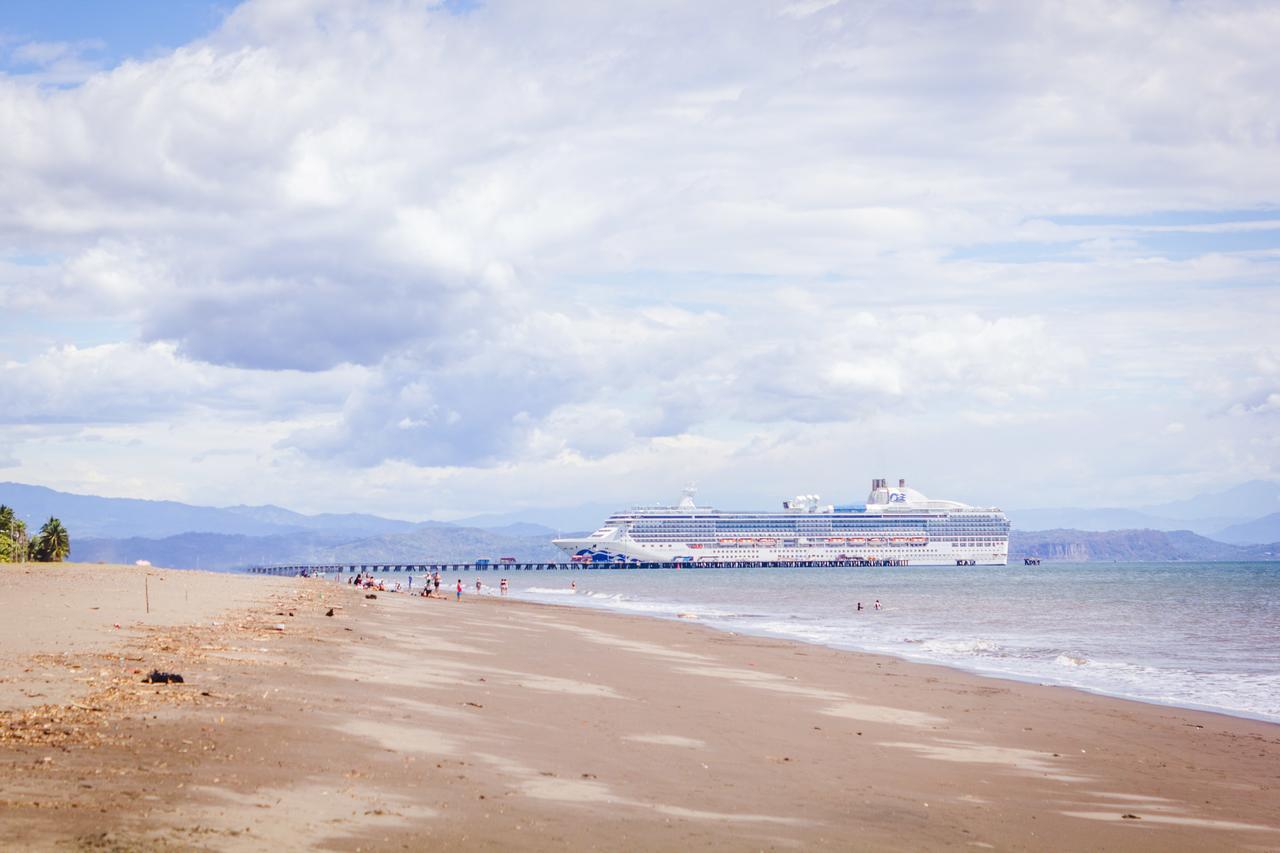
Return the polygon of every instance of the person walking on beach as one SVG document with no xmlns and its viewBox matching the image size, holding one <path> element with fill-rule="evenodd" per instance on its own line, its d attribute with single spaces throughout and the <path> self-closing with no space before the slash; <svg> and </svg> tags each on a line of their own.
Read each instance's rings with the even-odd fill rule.
<svg viewBox="0 0 1280 853">
<path fill-rule="evenodd" d="M 438 570 L 434 575 L 433 579 L 435 592 L 438 597 L 439 595 L 441 583 L 441 579 Z"/>
<path fill-rule="evenodd" d="M 862 612 L 864 608 L 861 602 L 858 602 L 856 608 L 857 612 Z"/>
<path fill-rule="evenodd" d="M 500 582 L 500 594 L 504 596 L 507 594 L 508 586 L 508 582 L 506 578 L 502 578 Z"/>
<path fill-rule="evenodd" d="M 876 599 L 874 605 L 874 609 L 878 611 L 882 610 L 882 606 L 879 600 L 880 599 Z"/>
<path fill-rule="evenodd" d="M 460 601 L 460 598 L 463 590 L 463 586 L 462 581 L 458 577 L 456 585 L 456 601 Z"/>
</svg>

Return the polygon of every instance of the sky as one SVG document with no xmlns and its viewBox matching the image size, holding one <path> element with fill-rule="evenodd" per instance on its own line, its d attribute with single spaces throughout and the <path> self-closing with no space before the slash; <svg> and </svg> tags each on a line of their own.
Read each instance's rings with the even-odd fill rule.
<svg viewBox="0 0 1280 853">
<path fill-rule="evenodd" d="M 692 480 L 706 504 L 761 509 L 800 492 L 857 501 L 875 477 L 902 477 L 929 495 L 1000 507 L 1143 506 L 1280 474 L 1280 22 L 1272 2 L 860 2 L 844 0 L 581 2 L 279 0 L 87 3 L 43 0 L 0 8 L 0 477 L 91 494 L 446 519 L 490 511 L 672 500 Z"/>
</svg>

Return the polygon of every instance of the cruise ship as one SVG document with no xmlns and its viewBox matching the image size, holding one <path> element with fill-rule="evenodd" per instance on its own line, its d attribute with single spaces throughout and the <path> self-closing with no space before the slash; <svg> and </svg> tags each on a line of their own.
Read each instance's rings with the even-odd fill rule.
<svg viewBox="0 0 1280 853">
<path fill-rule="evenodd" d="M 639 507 L 615 513 L 597 530 L 586 537 L 553 540 L 576 563 L 705 563 L 716 564 L 869 562 L 897 565 L 1007 565 L 1009 520 L 1000 509 L 975 507 L 954 501 L 930 499 L 900 479 L 895 489 L 884 479 L 874 479 L 865 504 L 823 505 L 817 495 L 803 495 L 783 502 L 781 511 L 724 511 L 695 505 L 693 487 L 687 488 L 676 507 Z"/>
</svg>

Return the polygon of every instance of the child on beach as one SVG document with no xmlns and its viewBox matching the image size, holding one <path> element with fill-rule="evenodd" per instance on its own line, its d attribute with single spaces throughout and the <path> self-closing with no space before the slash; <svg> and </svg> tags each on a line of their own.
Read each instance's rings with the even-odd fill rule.
<svg viewBox="0 0 1280 853">
<path fill-rule="evenodd" d="M 456 601 L 460 601 L 460 599 L 463 589 L 463 585 L 461 579 L 459 578 L 456 584 Z"/>
</svg>

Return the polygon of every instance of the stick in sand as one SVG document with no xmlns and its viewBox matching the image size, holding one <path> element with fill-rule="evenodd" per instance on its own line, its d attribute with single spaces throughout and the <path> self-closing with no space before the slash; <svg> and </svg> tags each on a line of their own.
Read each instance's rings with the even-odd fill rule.
<svg viewBox="0 0 1280 853">
<path fill-rule="evenodd" d="M 146 613 L 149 614 L 149 580 L 148 576 L 144 575 L 144 597 Z"/>
</svg>

